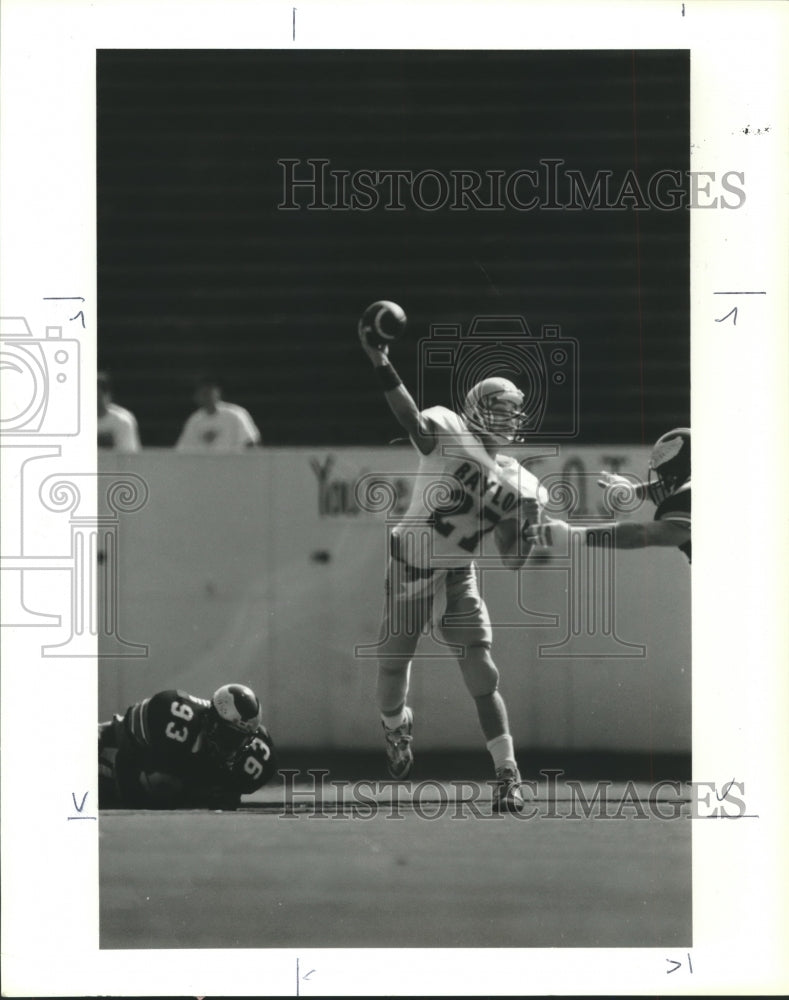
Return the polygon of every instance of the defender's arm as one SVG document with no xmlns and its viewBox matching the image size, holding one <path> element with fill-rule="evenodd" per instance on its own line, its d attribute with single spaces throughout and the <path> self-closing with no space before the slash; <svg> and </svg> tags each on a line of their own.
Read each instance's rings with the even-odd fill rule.
<svg viewBox="0 0 789 1000">
<path fill-rule="evenodd" d="M 614 522 L 587 527 L 570 526 L 566 522 L 555 521 L 529 527 L 527 531 L 527 538 L 535 544 L 545 547 L 567 549 L 570 534 L 583 538 L 584 544 L 593 545 L 606 536 L 610 538 L 615 549 L 636 549 L 654 546 L 677 547 L 686 543 L 691 537 L 690 529 L 679 524 L 665 520 L 650 522 Z"/>
</svg>

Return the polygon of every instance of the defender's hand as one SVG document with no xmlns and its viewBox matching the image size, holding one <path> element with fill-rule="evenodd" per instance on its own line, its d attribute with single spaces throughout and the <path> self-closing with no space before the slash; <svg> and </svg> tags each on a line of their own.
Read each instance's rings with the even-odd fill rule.
<svg viewBox="0 0 789 1000">
<path fill-rule="evenodd" d="M 530 525 L 525 532 L 527 541 L 538 547 L 552 549 L 552 555 L 566 554 L 569 550 L 570 526 L 565 522 L 557 520 L 544 523 Z"/>
<path fill-rule="evenodd" d="M 639 500 L 644 499 L 647 495 L 648 488 L 646 484 L 635 482 L 627 477 L 605 471 L 600 471 L 597 484 L 607 490 L 617 491 L 611 497 L 616 496 L 619 502 L 623 501 L 628 502 L 632 497 Z"/>
<path fill-rule="evenodd" d="M 597 483 L 600 487 L 607 488 L 617 486 L 625 487 L 633 489 L 635 485 L 626 477 L 606 471 L 600 471 Z"/>
</svg>

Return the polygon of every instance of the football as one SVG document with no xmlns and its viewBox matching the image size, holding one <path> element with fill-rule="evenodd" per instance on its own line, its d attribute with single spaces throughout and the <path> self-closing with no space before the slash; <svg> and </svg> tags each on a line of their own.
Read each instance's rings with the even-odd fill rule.
<svg viewBox="0 0 789 1000">
<path fill-rule="evenodd" d="M 359 328 L 368 345 L 372 347 L 380 347 L 394 342 L 400 338 L 404 332 L 407 320 L 404 310 L 397 304 L 391 301 L 381 300 L 373 303 L 366 308 L 359 322 Z"/>
</svg>

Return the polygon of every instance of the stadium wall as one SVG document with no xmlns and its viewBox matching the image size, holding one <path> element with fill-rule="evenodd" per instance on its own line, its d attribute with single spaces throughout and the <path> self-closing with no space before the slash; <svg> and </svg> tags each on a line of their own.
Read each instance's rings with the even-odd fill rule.
<svg viewBox="0 0 789 1000">
<path fill-rule="evenodd" d="M 280 744 L 296 749 L 377 749 L 381 735 L 374 705 L 375 645 L 383 595 L 387 517 L 395 517 L 405 503 L 413 458 L 409 449 L 263 449 L 244 455 L 192 456 L 159 449 L 128 456 L 101 453 L 100 471 L 113 474 L 132 472 L 145 479 L 150 495 L 141 510 L 120 517 L 118 532 L 117 631 L 126 642 L 147 644 L 148 656 L 99 660 L 99 709 L 101 718 L 158 689 L 175 686 L 203 695 L 230 679 L 248 683 L 261 695 L 268 724 Z M 689 753 L 691 737 L 690 570 L 678 550 L 617 551 L 611 559 L 571 568 L 563 561 L 514 573 L 493 564 L 482 568 L 482 587 L 496 628 L 494 651 L 517 745 L 524 749 Z M 433 636 L 424 638 L 412 675 L 413 704 L 420 715 L 419 748 L 444 750 L 478 747 L 477 718 L 454 660 Z M 594 475 L 601 468 L 644 474 L 646 448 L 539 448 L 530 467 L 549 485 L 560 480 L 574 484 L 574 513 L 601 516 L 601 494 Z M 390 487 L 371 492 L 364 506 L 394 501 L 394 511 L 359 509 L 357 484 L 372 471 Z M 651 507 L 632 516 L 652 517 Z"/>
</svg>

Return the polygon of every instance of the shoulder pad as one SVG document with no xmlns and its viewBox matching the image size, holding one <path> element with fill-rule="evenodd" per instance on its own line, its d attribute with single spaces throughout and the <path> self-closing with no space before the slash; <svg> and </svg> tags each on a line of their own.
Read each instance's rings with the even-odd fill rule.
<svg viewBox="0 0 789 1000">
<path fill-rule="evenodd" d="M 434 406 L 422 411 L 423 416 L 429 420 L 435 426 L 438 431 L 455 434 L 466 433 L 468 429 L 462 417 L 453 411 L 443 406 Z"/>
</svg>

